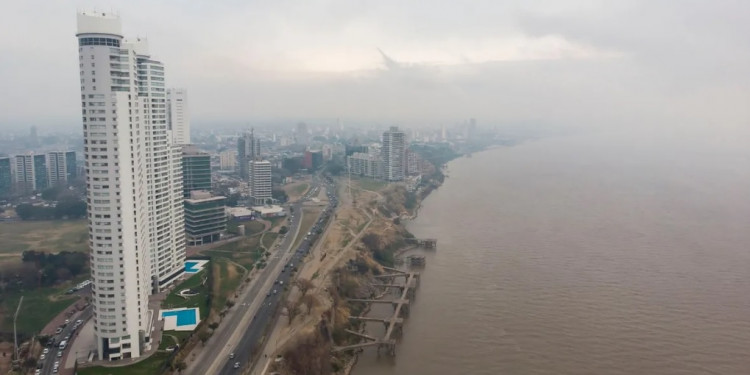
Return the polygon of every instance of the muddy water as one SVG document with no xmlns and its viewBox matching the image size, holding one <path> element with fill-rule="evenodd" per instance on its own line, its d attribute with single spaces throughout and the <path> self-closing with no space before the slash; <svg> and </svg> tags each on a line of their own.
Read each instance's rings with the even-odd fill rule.
<svg viewBox="0 0 750 375">
<path fill-rule="evenodd" d="M 362 353 L 353 375 L 395 374 L 750 374 L 750 153 L 747 146 L 731 137 L 599 135 L 553 138 L 480 153 L 450 162 L 447 182 L 425 201 L 418 218 L 407 227 L 419 237 L 438 237 L 438 250 L 427 253 L 427 266 L 394 358 L 378 356 L 373 348 Z M 374 306 L 370 316 L 388 316 L 391 306 Z M 382 335 L 382 324 L 368 324 L 370 334 Z"/>
</svg>

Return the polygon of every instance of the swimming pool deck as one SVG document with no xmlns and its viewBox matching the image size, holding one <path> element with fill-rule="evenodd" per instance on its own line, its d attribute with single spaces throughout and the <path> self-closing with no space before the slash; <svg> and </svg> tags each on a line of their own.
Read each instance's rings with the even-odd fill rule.
<svg viewBox="0 0 750 375">
<path fill-rule="evenodd" d="M 179 308 L 177 309 L 162 309 L 159 313 L 159 319 L 164 321 L 164 331 L 172 330 L 177 331 L 191 331 L 195 329 L 200 322 L 199 313 L 199 308 Z"/>
<path fill-rule="evenodd" d="M 185 273 L 188 274 L 194 274 L 199 272 L 204 269 L 205 265 L 210 261 L 206 260 L 186 260 L 185 263 Z"/>
</svg>

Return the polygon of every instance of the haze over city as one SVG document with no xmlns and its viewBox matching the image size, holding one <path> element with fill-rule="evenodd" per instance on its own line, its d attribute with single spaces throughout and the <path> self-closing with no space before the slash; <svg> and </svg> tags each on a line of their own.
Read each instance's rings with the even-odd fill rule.
<svg viewBox="0 0 750 375">
<path fill-rule="evenodd" d="M 446 1 L 280 0 L 276 1 L 28 0 L 2 4 L 0 43 L 0 315 L 0 375 L 203 374 L 301 375 L 526 374 L 681 375 L 750 373 L 750 251 L 750 172 L 750 23 L 750 3 L 734 0 L 606 0 Z"/>
<path fill-rule="evenodd" d="M 750 73 L 750 26 L 744 21 L 750 5 L 737 1 L 540 1 L 506 2 L 490 1 L 433 3 L 394 1 L 295 1 L 249 2 L 238 1 L 186 2 L 122 1 L 99 2 L 34 0 L 5 3 L 0 21 L 9 31 L 0 36 L 0 81 L 12 89 L 1 93 L 0 129 L 75 129 L 80 126 L 75 42 L 72 36 L 75 9 L 113 10 L 126 20 L 124 33 L 148 38 L 156 58 L 168 62 L 167 79 L 170 85 L 191 90 L 191 112 L 196 129 L 209 126 L 316 119 L 405 125 L 414 127 L 455 122 L 472 116 L 481 119 L 483 124 L 518 124 L 584 127 L 736 127 L 749 117 L 747 102 Z"/>
</svg>

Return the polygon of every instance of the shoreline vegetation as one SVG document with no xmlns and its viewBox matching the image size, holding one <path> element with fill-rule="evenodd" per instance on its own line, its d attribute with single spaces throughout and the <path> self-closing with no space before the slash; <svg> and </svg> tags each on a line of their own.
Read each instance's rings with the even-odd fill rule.
<svg viewBox="0 0 750 375">
<path fill-rule="evenodd" d="M 346 240 L 333 244 L 330 238 L 325 241 L 326 252 L 332 252 L 331 247 L 340 246 L 342 254 L 348 250 L 327 274 L 316 274 L 320 289 L 326 290 L 317 297 L 326 300 L 326 309 L 304 327 L 295 327 L 297 332 L 277 354 L 284 360 L 275 362 L 269 370 L 281 374 L 308 374 L 312 375 L 351 374 L 357 363 L 358 353 L 363 350 L 333 352 L 332 348 L 360 343 L 362 338 L 353 332 L 364 334 L 366 325 L 360 320 L 349 319 L 354 316 L 363 316 L 369 311 L 370 305 L 357 302 L 348 302 L 349 299 L 379 299 L 388 291 L 377 285 L 375 276 L 386 273 L 385 267 L 394 267 L 406 252 L 413 249 L 406 240 L 415 236 L 406 230 L 405 221 L 417 218 L 423 201 L 445 182 L 445 167 L 447 163 L 457 158 L 488 149 L 493 145 L 483 145 L 459 154 L 447 147 L 429 150 L 416 150 L 432 166 L 423 175 L 422 183 L 416 192 L 408 192 L 404 186 L 399 184 L 383 185 L 378 189 L 369 190 L 370 184 L 352 181 L 352 207 L 342 207 L 333 226 L 346 228 Z M 369 224 L 349 227 L 350 217 L 356 210 L 370 218 Z M 508 144 L 494 145 L 500 148 Z M 357 242 L 349 241 L 358 238 Z"/>
</svg>

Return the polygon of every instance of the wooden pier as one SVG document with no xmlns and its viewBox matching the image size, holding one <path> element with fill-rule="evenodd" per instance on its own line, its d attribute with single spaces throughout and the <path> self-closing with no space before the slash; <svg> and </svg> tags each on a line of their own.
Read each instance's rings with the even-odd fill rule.
<svg viewBox="0 0 750 375">
<path fill-rule="evenodd" d="M 374 285 L 389 288 L 399 288 L 401 293 L 400 298 L 389 300 L 349 299 L 348 302 L 363 303 L 388 303 L 393 305 L 394 309 L 393 314 L 388 318 L 380 318 L 357 316 L 349 319 L 374 322 L 381 322 L 385 325 L 386 331 L 382 338 L 378 338 L 361 333 L 347 330 L 347 332 L 366 340 L 360 343 L 351 345 L 334 347 L 332 352 L 337 352 L 351 350 L 357 350 L 365 347 L 378 346 L 378 353 L 382 349 L 394 357 L 396 341 L 391 337 L 395 334 L 400 334 L 403 324 L 402 311 L 405 315 L 408 311 L 409 297 L 413 297 L 414 291 L 418 284 L 419 276 L 419 272 L 405 272 L 394 268 L 382 267 L 393 273 L 375 276 L 378 278 L 383 278 L 391 280 L 398 277 L 405 277 L 404 285 L 386 283 Z"/>
<path fill-rule="evenodd" d="M 416 238 L 408 238 L 404 240 L 406 243 L 418 246 L 419 247 L 425 248 L 432 249 L 436 248 L 437 240 L 438 239 L 432 238 L 426 238 L 422 239 Z"/>
</svg>

